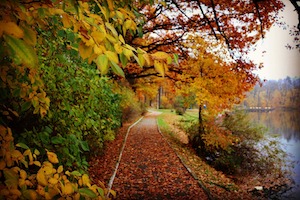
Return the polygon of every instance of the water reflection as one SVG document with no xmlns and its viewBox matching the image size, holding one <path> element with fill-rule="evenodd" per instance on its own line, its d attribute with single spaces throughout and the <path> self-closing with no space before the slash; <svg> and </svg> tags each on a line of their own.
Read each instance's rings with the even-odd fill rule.
<svg viewBox="0 0 300 200">
<path fill-rule="evenodd" d="M 300 140 L 300 112 L 298 111 L 287 111 L 273 110 L 275 111 L 267 112 L 250 112 L 251 119 L 255 122 L 265 125 L 269 130 L 270 135 L 271 134 L 278 134 L 286 140 L 288 141 L 293 140 L 293 142 L 299 142 Z"/>
<path fill-rule="evenodd" d="M 249 114 L 252 120 L 257 123 L 261 124 L 267 127 L 269 134 L 280 134 L 278 138 L 283 145 L 286 152 L 292 156 L 291 159 L 296 162 L 294 169 L 295 176 L 293 177 L 297 186 L 283 199 L 296 198 L 300 198 L 300 111 L 283 111 L 275 110 L 270 112 L 250 112 Z"/>
</svg>

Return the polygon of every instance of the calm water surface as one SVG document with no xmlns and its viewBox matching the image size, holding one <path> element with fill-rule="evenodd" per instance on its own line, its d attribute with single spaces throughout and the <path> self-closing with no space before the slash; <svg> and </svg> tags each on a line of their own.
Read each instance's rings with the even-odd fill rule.
<svg viewBox="0 0 300 200">
<path fill-rule="evenodd" d="M 300 199 L 300 111 L 279 111 L 275 110 L 271 112 L 253 112 L 249 113 L 253 121 L 257 122 L 264 125 L 268 128 L 269 132 L 268 134 L 279 134 L 278 138 L 283 145 L 286 152 L 291 155 L 291 159 L 295 162 L 294 173 L 295 171 L 294 180 L 296 185 L 293 190 L 286 194 L 286 199 Z"/>
</svg>

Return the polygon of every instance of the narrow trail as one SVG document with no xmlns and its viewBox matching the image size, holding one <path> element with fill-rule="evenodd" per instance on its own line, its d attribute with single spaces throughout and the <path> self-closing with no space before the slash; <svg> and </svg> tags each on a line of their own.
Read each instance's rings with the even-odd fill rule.
<svg viewBox="0 0 300 200">
<path fill-rule="evenodd" d="M 157 113 L 149 113 L 136 125 L 130 130 L 120 164 L 112 187 L 117 193 L 117 199 L 178 199 L 208 199 L 206 194 L 199 186 L 196 180 L 192 177 L 171 148 L 160 134 L 157 127 L 156 121 Z"/>
</svg>

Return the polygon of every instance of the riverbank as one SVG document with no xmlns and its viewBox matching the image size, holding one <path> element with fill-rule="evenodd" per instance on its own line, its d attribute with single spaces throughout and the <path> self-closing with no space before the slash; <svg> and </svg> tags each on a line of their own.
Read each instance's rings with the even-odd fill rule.
<svg viewBox="0 0 300 200">
<path fill-rule="evenodd" d="M 211 192 L 216 199 L 281 199 L 282 194 L 290 188 L 291 181 L 283 176 L 281 177 L 276 177 L 271 174 L 262 176 L 258 174 L 238 175 L 227 175 L 220 171 L 219 171 L 208 165 L 206 161 L 197 156 L 195 151 L 187 144 L 188 140 L 187 135 L 178 127 L 178 120 L 179 116 L 168 110 L 164 110 L 162 115 L 158 116 L 158 121 L 164 135 L 168 140 L 176 152 L 182 157 L 193 172 L 201 179 L 204 184 Z M 197 111 L 190 111 L 186 114 L 193 118 L 197 118 Z"/>
</svg>

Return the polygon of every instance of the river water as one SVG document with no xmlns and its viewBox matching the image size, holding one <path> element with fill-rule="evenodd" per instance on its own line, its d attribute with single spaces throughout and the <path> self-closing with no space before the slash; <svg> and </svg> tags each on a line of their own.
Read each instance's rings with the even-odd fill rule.
<svg viewBox="0 0 300 200">
<path fill-rule="evenodd" d="M 300 111 L 289 111 L 275 110 L 270 112 L 249 112 L 252 121 L 265 125 L 268 129 L 268 134 L 279 134 L 278 140 L 283 144 L 284 149 L 287 153 L 291 155 L 291 160 L 295 161 L 295 165 L 293 169 L 294 173 L 293 177 L 295 184 L 294 188 L 285 195 L 284 199 L 300 199 Z"/>
</svg>

